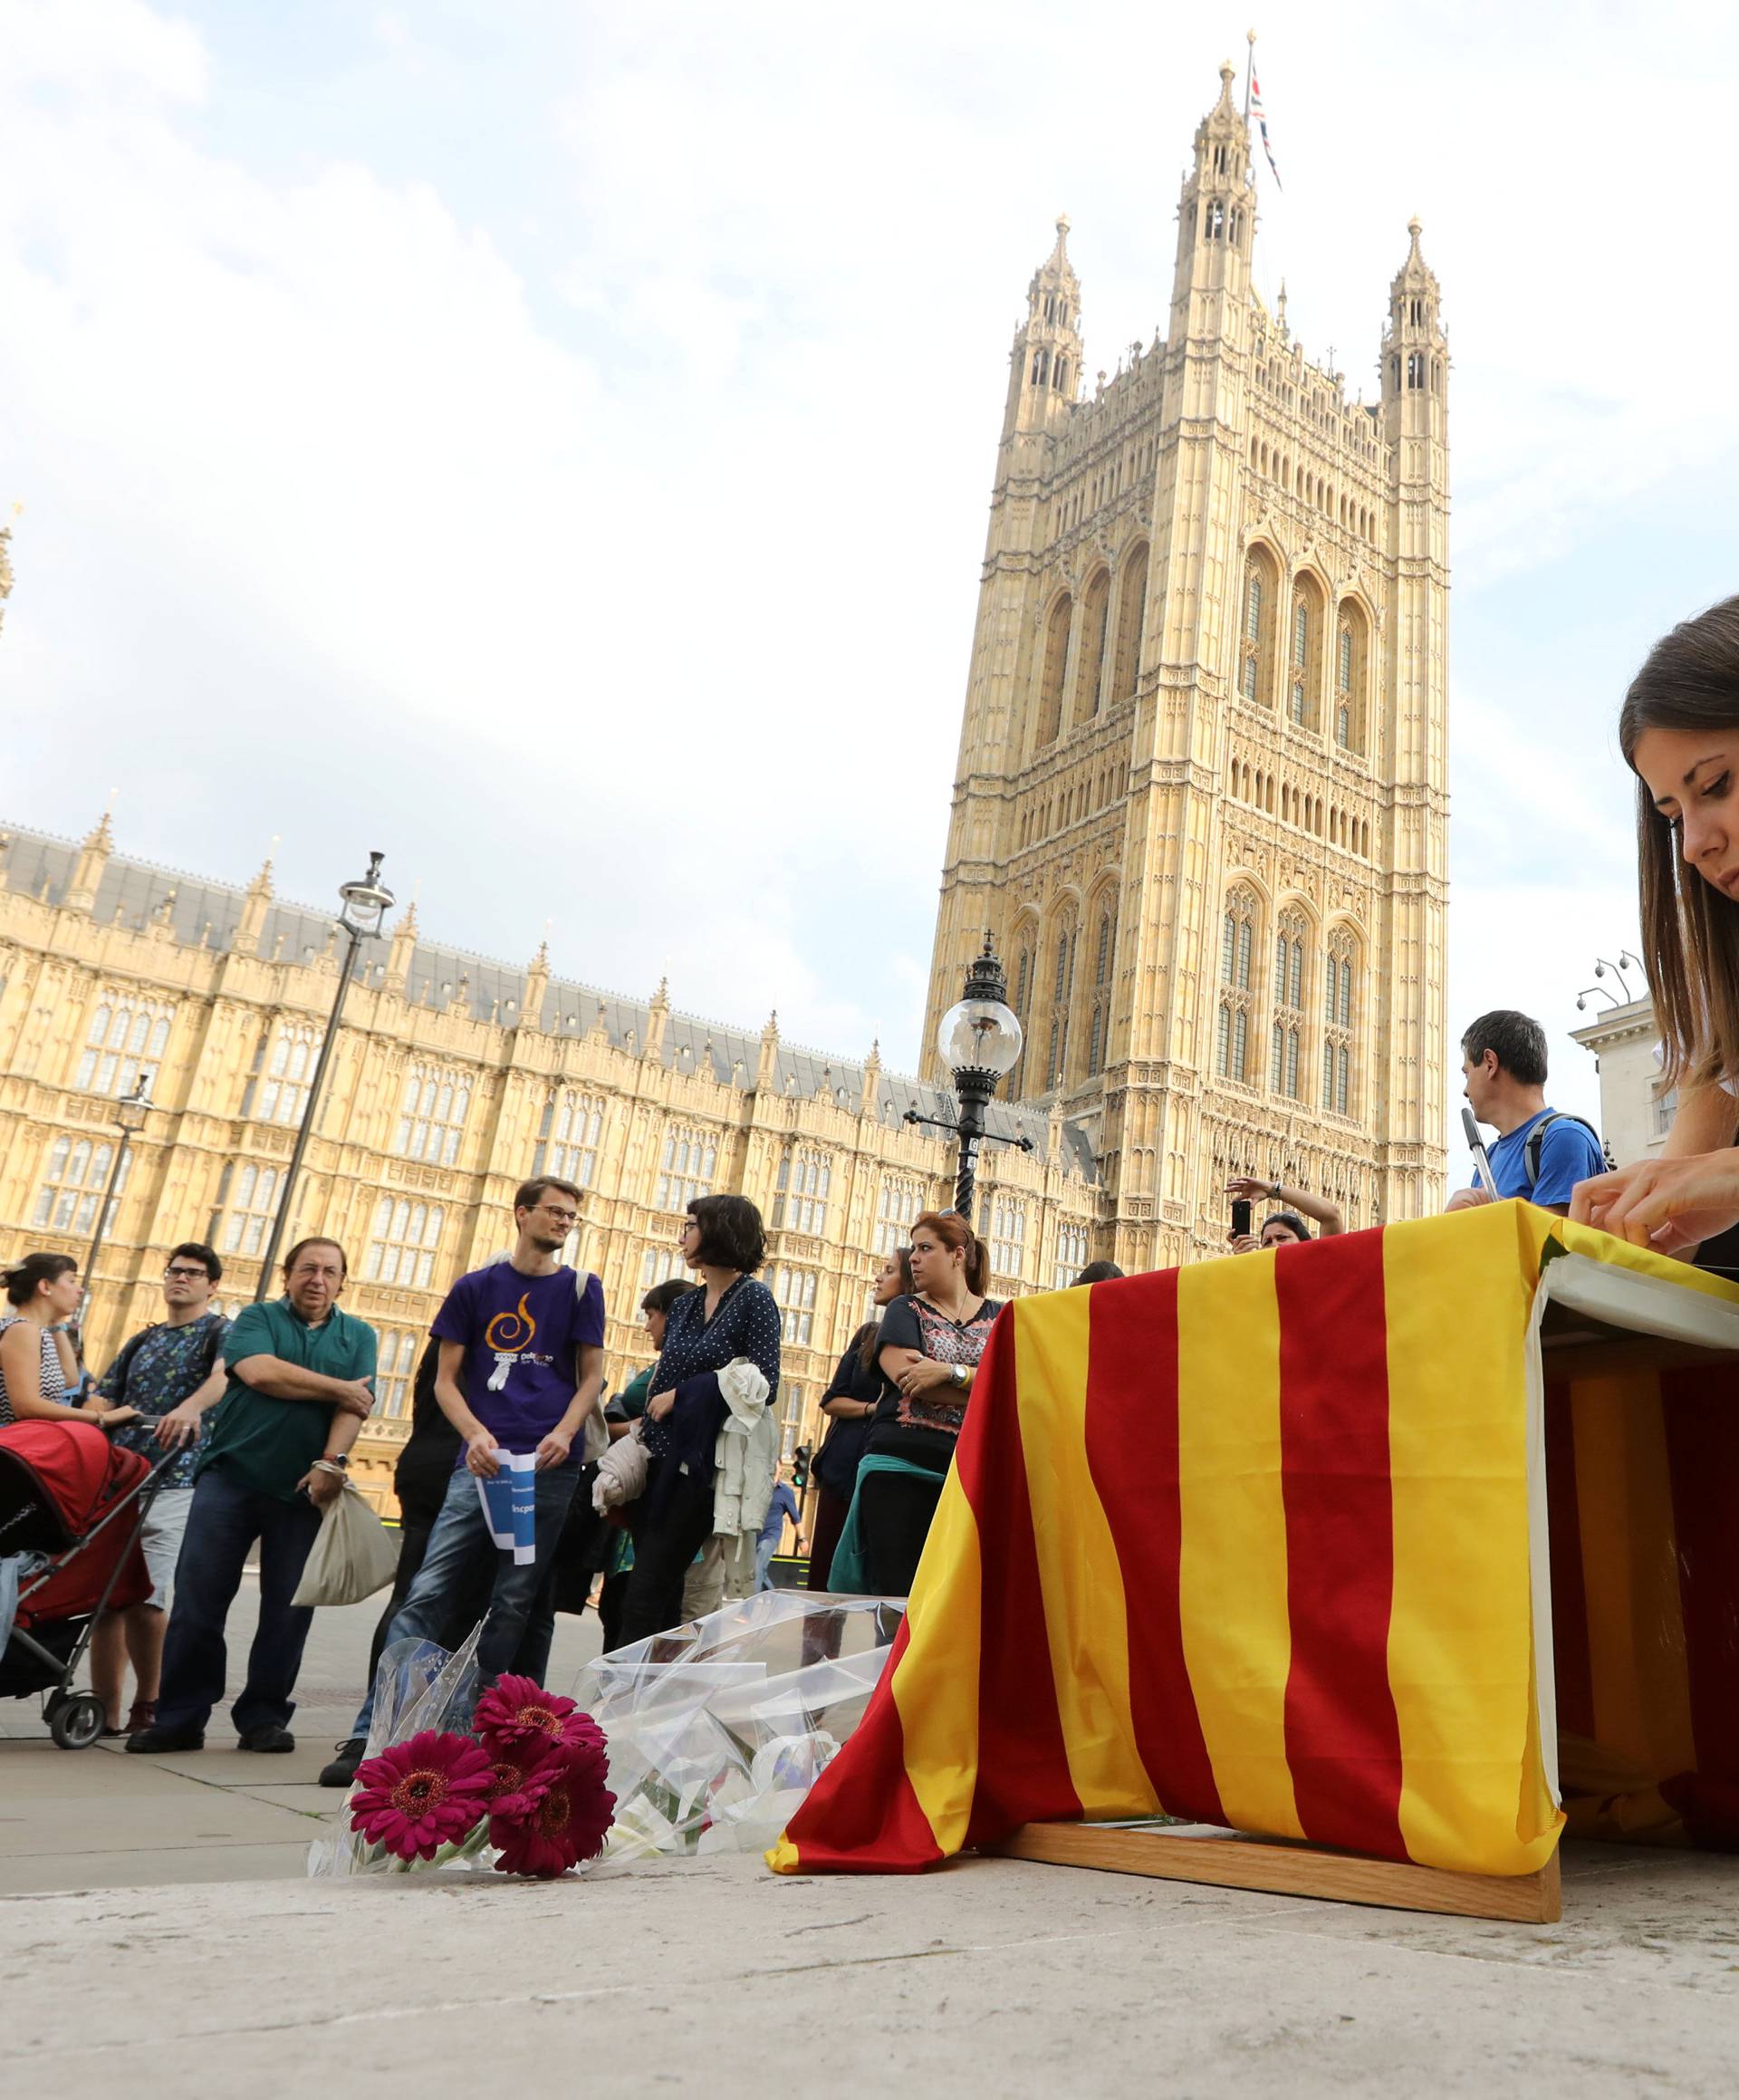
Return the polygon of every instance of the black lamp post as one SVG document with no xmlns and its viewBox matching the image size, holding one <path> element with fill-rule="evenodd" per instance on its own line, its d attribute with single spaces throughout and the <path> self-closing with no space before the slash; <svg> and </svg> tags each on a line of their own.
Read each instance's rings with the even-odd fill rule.
<svg viewBox="0 0 1739 2100">
<path fill-rule="evenodd" d="M 254 1302 L 262 1302 L 268 1294 L 293 1206 L 295 1187 L 317 1112 L 324 1077 L 334 1048 L 349 983 L 361 942 L 380 936 L 385 914 L 396 901 L 392 892 L 379 880 L 383 853 L 373 852 L 365 876 L 340 886 L 342 907 L 337 923 L 349 939 L 328 1024 L 316 1063 L 270 1236 L 261 1265 Z"/>
<path fill-rule="evenodd" d="M 110 1213 L 129 1152 L 130 1140 L 144 1125 L 152 1106 L 148 1098 L 149 1080 L 141 1074 L 131 1091 L 115 1101 L 114 1122 L 121 1134 L 100 1209 L 84 1267 L 84 1296 L 80 1315 L 81 1333 L 87 1319 L 94 1286 L 95 1266 L 106 1235 Z"/>
<path fill-rule="evenodd" d="M 937 1052 L 951 1072 L 958 1103 L 957 1120 L 951 1123 L 908 1110 L 905 1121 L 956 1131 L 959 1142 L 955 1210 L 971 1223 L 978 1149 L 985 1137 L 985 1112 L 1000 1081 L 1013 1070 L 1022 1053 L 1023 1033 L 1019 1018 L 1006 1003 L 1006 980 L 987 931 L 983 950 L 969 969 L 962 999 L 945 1013 L 937 1027 Z M 1023 1137 L 1003 1141 L 1030 1152 L 1032 1142 Z"/>
</svg>

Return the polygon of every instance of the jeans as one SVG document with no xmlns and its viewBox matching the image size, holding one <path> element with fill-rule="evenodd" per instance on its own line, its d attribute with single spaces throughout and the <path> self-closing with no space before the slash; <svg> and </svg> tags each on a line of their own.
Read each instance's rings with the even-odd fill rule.
<svg viewBox="0 0 1739 2100">
<path fill-rule="evenodd" d="M 260 1546 L 258 1623 L 249 1655 L 245 1682 L 230 1712 L 238 1734 L 288 1725 L 295 1706 L 292 1697 L 313 1609 L 290 1604 L 321 1525 L 321 1512 L 301 1493 L 288 1502 L 247 1487 L 216 1464 L 198 1475 L 177 1567 L 156 1717 L 159 1729 L 202 1729 L 225 1692 L 226 1671 L 226 1619 L 240 1585 L 248 1551 L 257 1539 Z"/>
<path fill-rule="evenodd" d="M 775 1539 L 760 1539 L 756 1544 L 754 1571 L 754 1587 L 756 1592 L 771 1589 L 773 1585 L 770 1575 L 770 1564 L 778 1543 Z"/>
<path fill-rule="evenodd" d="M 494 1549 L 475 1477 L 463 1469 L 453 1475 L 429 1536 L 422 1564 L 384 1636 L 383 1646 L 412 1638 L 441 1642 L 453 1609 L 465 1594 L 471 1565 L 481 1546 L 496 1553 L 495 1577 L 476 1658 L 480 1681 L 485 1688 L 504 1671 L 515 1668 L 543 1682 L 553 1631 L 553 1612 L 539 1594 L 582 1474 L 580 1463 L 574 1461 L 535 1473 L 535 1558 L 530 1565 L 515 1565 L 511 1552 Z M 357 1739 L 369 1735 L 376 1690 L 373 1680 L 351 1732 Z"/>
</svg>

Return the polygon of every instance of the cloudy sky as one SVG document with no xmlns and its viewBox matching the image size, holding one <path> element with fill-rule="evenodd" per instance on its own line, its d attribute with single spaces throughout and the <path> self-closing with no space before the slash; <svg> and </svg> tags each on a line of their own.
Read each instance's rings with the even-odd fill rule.
<svg viewBox="0 0 1739 2100">
<path fill-rule="evenodd" d="M 549 931 L 560 970 L 638 994 L 668 971 L 679 1006 L 753 1025 L 773 1005 L 796 1039 L 913 1064 L 1010 334 L 1059 208 L 1071 213 L 1091 370 L 1165 313 L 1179 177 L 1222 56 L 1242 57 L 1245 18 L 1081 0 L 895 0 L 853 11 L 770 0 L 267 5 L 0 0 L 0 507 L 16 501 L 15 591 L 0 645 L 0 815 L 76 835 L 110 797 L 127 851 L 242 880 L 273 850 L 286 894 L 319 901 L 375 846 L 433 933 L 517 961 Z M 1277 9 L 1258 52 L 1284 195 L 1264 181 L 1255 267 L 1307 347 L 1371 391 L 1387 289 L 1417 212 L 1452 334 L 1454 872 L 1451 1016 L 1520 1003 L 1548 1022 L 1563 1105 L 1593 1105 L 1591 1061 L 1562 1038 L 1596 957 L 1634 941 L 1629 794 L 1610 731 L 1626 678 L 1658 631 L 1739 583 L 1730 150 L 1710 112 L 1739 68 L 1739 16 L 1666 3 L 1398 12 L 1350 2 L 1324 37 L 1316 10 Z"/>
</svg>

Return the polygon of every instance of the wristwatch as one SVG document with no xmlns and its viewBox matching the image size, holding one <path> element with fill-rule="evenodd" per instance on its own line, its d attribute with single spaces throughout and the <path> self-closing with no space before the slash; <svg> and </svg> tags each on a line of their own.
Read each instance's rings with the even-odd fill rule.
<svg viewBox="0 0 1739 2100">
<path fill-rule="evenodd" d="M 966 1365 L 956 1363 L 951 1367 L 949 1374 L 951 1382 L 957 1388 L 965 1389 L 968 1383 L 969 1374 Z"/>
<path fill-rule="evenodd" d="M 345 1470 L 349 1469 L 350 1460 L 348 1454 L 322 1453 L 322 1462 Z"/>
</svg>

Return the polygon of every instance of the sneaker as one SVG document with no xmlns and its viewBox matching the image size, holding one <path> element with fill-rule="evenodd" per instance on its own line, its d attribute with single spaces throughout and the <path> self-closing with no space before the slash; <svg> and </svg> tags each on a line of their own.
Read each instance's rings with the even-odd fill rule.
<svg viewBox="0 0 1739 2100">
<path fill-rule="evenodd" d="M 268 1725 L 247 1730 L 238 1737 L 238 1749 L 264 1754 L 281 1754 L 293 1752 L 296 1739 L 288 1729 Z"/>
<path fill-rule="evenodd" d="M 323 1787 L 348 1788 L 353 1782 L 366 1748 L 366 1738 L 351 1738 L 335 1745 L 337 1755 L 322 1768 L 318 1777 L 318 1784 Z"/>
<path fill-rule="evenodd" d="M 133 1732 L 127 1739 L 125 1748 L 128 1752 L 138 1754 L 155 1754 L 202 1750 L 205 1746 L 204 1730 L 197 1728 L 178 1728 L 155 1724 L 149 1728 Z"/>
</svg>

